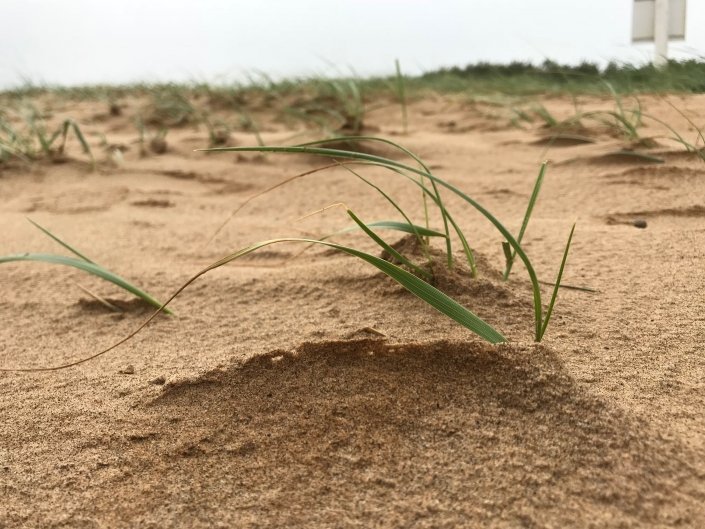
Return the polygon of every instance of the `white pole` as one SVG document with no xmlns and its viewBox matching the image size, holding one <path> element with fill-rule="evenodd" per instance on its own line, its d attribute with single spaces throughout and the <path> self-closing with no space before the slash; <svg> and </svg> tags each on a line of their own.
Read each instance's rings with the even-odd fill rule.
<svg viewBox="0 0 705 529">
<path fill-rule="evenodd" d="M 653 64 L 658 68 L 662 68 L 666 66 L 668 61 L 669 13 L 669 0 L 655 0 L 654 23 L 654 36 L 655 48 Z"/>
</svg>

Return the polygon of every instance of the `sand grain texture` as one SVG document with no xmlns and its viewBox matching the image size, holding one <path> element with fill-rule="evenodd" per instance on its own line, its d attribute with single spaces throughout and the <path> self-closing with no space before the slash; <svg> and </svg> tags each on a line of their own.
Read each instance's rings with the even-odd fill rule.
<svg viewBox="0 0 705 529">
<path fill-rule="evenodd" d="M 438 285 L 507 335 L 512 343 L 491 347 L 440 315 L 375 270 L 342 254 L 316 249 L 287 262 L 301 247 L 278 245 L 202 277 L 174 301 L 175 318 L 160 317 L 132 341 L 99 359 L 62 372 L 0 373 L 0 527 L 494 527 L 498 528 L 629 527 L 702 527 L 705 523 L 705 378 L 703 294 L 705 163 L 670 144 L 660 147 L 664 165 L 615 162 L 601 156 L 620 147 L 619 140 L 602 135 L 595 144 L 545 147 L 545 131 L 519 130 L 453 98 L 427 98 L 410 106 L 411 134 L 400 136 L 398 109 L 391 107 L 371 114 L 367 122 L 419 154 L 439 174 L 477 199 L 517 231 L 542 157 L 552 161 L 525 242 L 541 278 L 553 281 L 572 222 L 579 223 L 564 282 L 596 288 L 597 293 L 562 290 L 545 344 L 532 344 L 531 299 L 524 270 L 517 264 L 508 284 L 501 281 L 502 242 L 486 221 L 448 194 L 447 203 L 478 253 L 479 279 L 470 279 L 464 267 L 439 275 Z M 326 161 L 292 157 L 194 153 L 191 149 L 207 145 L 206 130 L 171 129 L 167 153 L 140 158 L 136 148 L 127 149 L 119 167 L 101 159 L 95 172 L 82 163 L 76 144 L 68 163 L 0 167 L 0 254 L 62 250 L 24 220 L 27 215 L 84 251 L 87 255 L 163 298 L 204 265 L 247 243 L 275 237 L 323 235 L 350 225 L 337 209 L 296 222 L 299 217 L 335 202 L 345 202 L 366 221 L 396 217 L 389 205 L 342 169 L 305 177 L 246 206 L 209 245 L 208 239 L 231 211 L 250 195 Z M 70 269 L 19 262 L 0 266 L 0 368 L 46 366 L 77 360 L 115 342 L 140 324 L 151 311 L 110 285 Z M 86 124 L 87 132 L 106 131 L 112 143 L 130 145 L 136 134 L 130 123 L 128 99 L 122 116 L 93 121 L 98 103 L 82 103 L 60 110 Z M 421 220 L 419 190 L 375 168 L 365 172 Z M 660 99 L 644 97 L 643 108 L 689 133 L 681 117 Z M 265 140 L 275 143 L 291 136 L 292 130 L 263 114 Z M 696 122 L 705 116 L 705 98 L 693 95 L 680 101 Z M 123 309 L 112 313 L 75 286 L 76 281 Z M 555 98 L 545 104 L 558 115 L 571 111 L 571 100 Z M 359 234 L 342 239 L 378 251 Z M 237 133 L 233 142 L 252 145 L 252 135 Z M 646 230 L 633 227 L 634 219 L 646 220 Z"/>
</svg>

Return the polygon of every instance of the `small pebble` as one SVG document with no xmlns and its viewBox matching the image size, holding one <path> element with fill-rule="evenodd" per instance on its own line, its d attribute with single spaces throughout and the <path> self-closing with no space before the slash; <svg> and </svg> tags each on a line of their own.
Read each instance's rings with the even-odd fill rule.
<svg viewBox="0 0 705 529">
<path fill-rule="evenodd" d="M 126 366 L 118 371 L 119 374 L 124 374 L 131 375 L 135 373 L 135 369 L 133 365 L 132 366 L 131 364 Z"/>
<path fill-rule="evenodd" d="M 632 225 L 637 228 L 644 229 L 647 227 L 647 223 L 645 220 L 641 219 L 636 219 L 632 221 Z"/>
<path fill-rule="evenodd" d="M 160 376 L 150 380 L 150 384 L 157 385 L 164 385 L 166 381 L 166 380 L 164 376 Z"/>
</svg>

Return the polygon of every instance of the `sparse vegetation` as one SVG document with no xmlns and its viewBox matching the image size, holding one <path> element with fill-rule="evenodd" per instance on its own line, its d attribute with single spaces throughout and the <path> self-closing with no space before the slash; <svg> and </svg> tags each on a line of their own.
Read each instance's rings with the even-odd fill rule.
<svg viewBox="0 0 705 529">
<path fill-rule="evenodd" d="M 643 111 L 635 86 L 648 76 L 664 76 L 663 84 L 696 91 L 697 83 L 675 83 L 700 71 L 700 63 L 673 64 L 663 72 L 609 66 L 603 70 L 587 65 L 567 69 L 549 62 L 539 67 L 516 63 L 505 66 L 478 65 L 462 69 L 444 70 L 415 78 L 403 76 L 397 60 L 394 78 L 363 80 L 355 77 L 278 82 L 262 75 L 246 85 L 229 87 L 164 85 L 63 90 L 64 97 L 99 97 L 109 102 L 109 113 L 119 119 L 123 106 L 116 102 L 136 95 L 148 101 L 133 118 L 138 131 L 141 154 L 167 152 L 166 135 L 170 127 L 205 124 L 210 151 L 305 154 L 328 158 L 335 162 L 325 168 L 342 167 L 382 196 L 403 219 L 365 222 L 350 208 L 341 204 L 354 226 L 319 238 L 299 237 L 278 238 L 244 247 L 200 271 L 180 291 L 202 274 L 268 246 L 286 242 L 320 245 L 355 256 L 377 268 L 432 306 L 493 344 L 506 340 L 502 334 L 433 285 L 439 254 L 431 251 L 431 238 L 443 239 L 442 259 L 449 269 L 455 266 L 454 242 L 459 240 L 471 279 L 479 274 L 471 243 L 443 200 L 442 193 L 450 193 L 483 215 L 501 235 L 505 261 L 503 278 L 507 281 L 517 258 L 522 261 L 531 282 L 534 316 L 534 339 L 541 342 L 551 319 L 574 232 L 570 232 L 555 282 L 540 281 L 522 243 L 545 176 L 546 164 L 541 166 L 518 235 L 512 234 L 495 215 L 457 187 L 436 175 L 421 159 L 402 146 L 387 139 L 362 135 L 370 105 L 364 96 L 392 88 L 393 101 L 400 105 L 403 133 L 408 133 L 408 96 L 413 90 L 470 91 L 473 104 L 490 105 L 499 112 L 508 110 L 513 123 L 523 127 L 536 124 L 551 133 L 549 147 L 558 139 L 589 144 L 600 133 L 622 138 L 628 145 L 616 154 L 633 157 L 643 162 L 663 161 L 655 156 L 630 149 L 635 146 L 647 148 L 655 145 L 639 131 L 650 120 L 666 128 L 670 139 L 705 159 L 700 142 L 705 143 L 702 131 L 687 115 L 680 113 L 699 134 L 692 144 L 667 123 Z M 15 158 L 27 161 L 43 158 L 57 160 L 63 157 L 67 140 L 72 132 L 85 153 L 93 159 L 90 147 L 79 125 L 69 118 L 62 121 L 52 133 L 39 113 L 32 108 L 24 114 L 24 126 L 3 113 L 0 118 L 0 162 Z M 262 107 L 271 112 L 282 112 L 324 133 L 324 140 L 293 146 L 265 146 L 253 112 Z M 406 179 L 420 190 L 423 200 L 423 225 L 417 223 L 391 196 L 356 169 L 374 165 Z M 43 228 L 37 227 L 75 254 L 77 258 L 40 254 L 24 254 L 0 258 L 0 262 L 35 260 L 71 266 L 98 275 L 164 309 L 158 301 L 89 260 Z M 559 118 L 540 101 L 520 102 L 508 95 L 530 94 L 532 86 L 547 91 L 546 82 L 573 94 L 574 114 Z M 330 240 L 353 230 L 360 231 L 381 248 L 384 258 Z M 413 235 L 425 262 L 383 239 L 377 230 L 392 230 Z M 615 104 L 608 110 L 581 110 L 576 93 L 605 93 L 605 89 Z M 412 160 L 409 164 L 369 151 L 351 148 L 365 143 L 388 146 Z M 229 147 L 231 131 L 237 128 L 254 133 L 258 147 Z M 25 91 L 5 92 L 0 97 L 11 100 L 42 90 L 28 87 Z M 542 300 L 540 284 L 554 285 L 547 305 Z M 234 126 L 221 114 L 229 111 L 239 116 L 239 125 Z M 519 90 L 516 84 L 529 76 L 534 80 Z M 259 196 L 303 175 L 297 175 L 270 188 Z M 442 221 L 441 230 L 430 227 L 433 219 Z M 625 103 L 629 96 L 636 103 L 630 108 Z M 484 118 L 495 119 L 499 115 L 487 114 Z M 303 174 L 315 174 L 321 168 Z"/>
<path fill-rule="evenodd" d="M 399 59 L 395 60 L 396 80 L 396 95 L 401 107 L 403 133 L 408 134 L 408 117 L 406 93 L 405 83 L 405 79 L 402 73 Z"/>
<path fill-rule="evenodd" d="M 89 156 L 91 164 L 94 164 L 94 158 L 90 147 L 78 123 L 71 119 L 64 119 L 54 131 L 48 132 L 46 123 L 39 112 L 32 106 L 27 106 L 22 113 L 13 120 L 7 112 L 0 113 L 0 163 L 5 162 L 13 158 L 27 162 L 42 159 L 58 162 L 64 161 L 66 144 L 71 132 L 78 141 L 84 153 Z"/>
<path fill-rule="evenodd" d="M 176 127 L 195 123 L 198 119 L 198 112 L 190 100 L 188 91 L 177 85 L 170 84 L 162 87 L 156 87 L 150 91 L 150 101 L 143 112 L 145 124 L 161 128 Z"/>
<path fill-rule="evenodd" d="M 28 218 L 31 223 L 46 235 L 77 257 L 69 257 L 55 254 L 35 253 L 25 253 L 12 255 L 0 256 L 0 264 L 14 262 L 39 262 L 72 267 L 96 276 L 109 282 L 132 294 L 147 303 L 167 313 L 172 314 L 170 310 L 163 307 L 162 303 L 148 293 L 113 272 L 91 260 L 78 250 L 45 228 Z M 98 298 L 105 305 L 105 300 Z"/>
<path fill-rule="evenodd" d="M 421 188 L 423 192 L 433 200 L 444 219 L 453 220 L 440 198 L 438 187 L 428 188 L 419 177 L 448 190 L 462 199 L 479 212 L 496 227 L 505 239 L 511 251 L 507 253 L 507 277 L 514 257 L 518 255 L 523 262 L 531 280 L 534 301 L 535 341 L 541 341 L 545 333 L 552 314 L 573 234 L 572 229 L 565 248 L 563 260 L 549 305 L 545 310 L 542 303 L 539 281 L 533 266 L 520 244 L 495 216 L 476 201 L 456 187 L 431 173 L 423 163 L 420 167 L 410 166 L 388 158 L 364 153 L 314 146 L 323 142 L 301 146 L 279 147 L 241 147 L 209 149 L 214 152 L 248 152 L 302 154 L 316 155 L 333 159 L 345 159 L 385 168 L 408 179 Z M 432 290 L 421 296 L 418 290 L 412 290 L 407 283 L 402 282 L 404 286 L 449 317 L 463 324 L 457 316 L 458 310 L 455 306 L 444 309 Z M 522 237 L 537 198 L 545 169 L 543 165 L 530 201 L 520 235 Z M 280 241 L 268 241 L 244 249 L 229 256 L 217 266 L 224 264 L 265 246 Z M 388 244 L 383 242 L 369 227 L 364 225 L 349 209 L 349 214 L 366 234 L 388 251 Z M 461 229 L 453 222 L 453 226 L 462 241 L 470 262 L 474 263 L 471 250 Z M 413 160 L 419 160 L 406 149 L 388 140 L 364 137 L 364 141 L 381 141 L 393 145 L 402 152 L 411 155 Z M 448 266 L 452 266 L 452 249 L 450 236 L 446 236 Z M 394 255 L 400 262 L 418 271 L 418 266 L 410 262 L 408 258 L 398 255 Z M 465 325 L 472 331 L 487 339 L 475 325 Z M 394 279 L 401 282 L 398 278 L 388 270 L 382 270 Z M 350 253 L 351 248 L 339 248 Z M 300 242 L 313 243 L 312 239 Z M 360 137 L 353 140 L 360 141 Z M 470 320 L 463 319 L 466 323 Z"/>
</svg>

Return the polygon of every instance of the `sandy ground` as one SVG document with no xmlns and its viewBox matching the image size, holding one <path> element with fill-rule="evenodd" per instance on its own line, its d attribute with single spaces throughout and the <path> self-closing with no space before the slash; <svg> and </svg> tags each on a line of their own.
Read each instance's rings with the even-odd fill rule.
<svg viewBox="0 0 705 529">
<path fill-rule="evenodd" d="M 369 266 L 341 254 L 316 249 L 281 266 L 299 247 L 273 246 L 244 262 L 207 273 L 172 303 L 176 317 L 162 317 L 118 350 L 72 369 L 42 373 L 0 372 L 0 527 L 507 527 L 701 527 L 705 526 L 705 368 L 704 346 L 705 163 L 666 139 L 654 150 L 666 163 L 655 164 L 604 155 L 626 144 L 597 130 L 597 144 L 547 147 L 535 143 L 542 133 L 538 126 L 511 127 L 503 108 L 429 95 L 410 106 L 410 133 L 402 136 L 398 107 L 388 106 L 369 114 L 367 123 L 418 153 L 440 176 L 463 188 L 517 231 L 542 158 L 552 163 L 524 242 L 542 280 L 553 281 L 572 222 L 578 225 L 563 282 L 598 289 L 595 293 L 563 289 L 544 343 L 534 345 L 531 298 L 525 269 L 517 265 L 508 283 L 497 277 L 504 264 L 500 236 L 481 216 L 448 195 L 447 200 L 479 256 L 480 278 L 471 280 L 463 268 L 442 278 L 444 289 L 510 337 L 510 344 L 490 346 L 427 306 Z M 367 221 L 397 217 L 388 204 L 341 168 L 301 179 L 246 206 L 210 244 L 208 239 L 233 209 L 254 193 L 325 162 L 311 158 L 197 153 L 193 149 L 207 146 L 206 130 L 187 127 L 169 131 L 167 154 L 139 157 L 130 113 L 137 103 L 126 99 L 124 116 L 106 117 L 104 104 L 43 101 L 56 120 L 70 115 L 83 123 L 100 163 L 92 171 L 72 139 L 69 162 L 0 167 L 0 254 L 64 251 L 27 222 L 26 216 L 44 225 L 97 261 L 164 298 L 204 265 L 248 243 L 277 236 L 325 235 L 351 224 L 339 208 L 297 222 L 301 216 L 335 202 L 344 202 Z M 152 312 L 109 284 L 68 268 L 20 262 L 0 268 L 0 368 L 55 366 L 90 355 L 124 337 Z M 364 171 L 421 221 L 421 200 L 413 186 L 379 169 Z M 696 134 L 674 109 L 657 97 L 643 97 L 644 110 L 665 120 L 693 142 Z M 705 120 L 705 98 L 672 96 L 670 100 L 701 126 Z M 295 131 L 263 114 L 263 137 L 269 143 L 284 143 Z M 111 144 L 130 146 L 118 164 L 100 149 L 98 132 Z M 122 305 L 123 313 L 110 312 L 77 287 L 77 283 Z M 573 107 L 568 98 L 543 101 L 558 116 L 570 115 Z M 369 240 L 354 234 L 339 239 L 376 252 Z M 613 109 L 614 101 L 585 99 L 585 108 Z M 236 145 L 254 144 L 253 135 L 241 131 L 232 137 Z M 643 136 L 663 136 L 663 128 L 647 121 Z M 633 227 L 634 219 L 646 220 L 647 229 Z"/>
</svg>

